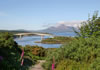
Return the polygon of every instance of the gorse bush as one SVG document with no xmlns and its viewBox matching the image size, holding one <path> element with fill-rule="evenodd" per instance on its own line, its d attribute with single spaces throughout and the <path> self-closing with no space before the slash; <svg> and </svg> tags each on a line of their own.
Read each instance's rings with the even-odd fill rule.
<svg viewBox="0 0 100 70">
<path fill-rule="evenodd" d="M 45 53 L 46 49 L 42 47 L 35 45 L 37 46 L 31 46 L 27 45 L 23 48 L 25 52 L 25 54 L 23 55 L 28 56 L 31 58 L 33 59 L 31 60 L 36 60 L 43 59 L 45 57 Z"/>
</svg>

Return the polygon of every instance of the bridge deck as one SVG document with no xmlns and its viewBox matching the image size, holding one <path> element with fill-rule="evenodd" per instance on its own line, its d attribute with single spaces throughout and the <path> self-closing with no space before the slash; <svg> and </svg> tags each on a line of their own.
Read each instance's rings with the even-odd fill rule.
<svg viewBox="0 0 100 70">
<path fill-rule="evenodd" d="M 24 35 L 22 36 L 27 35 L 34 35 L 45 36 L 45 35 L 48 36 L 54 36 L 52 34 L 48 34 L 42 33 L 20 33 L 16 34 L 13 34 L 17 36 Z"/>
<path fill-rule="evenodd" d="M 45 39 L 42 37 L 46 36 L 50 36 L 54 37 L 55 36 L 51 34 L 39 33 L 19 33 L 17 34 L 13 34 L 16 36 L 20 36 L 18 37 L 22 38 L 22 36 L 27 36 L 34 35 L 41 36 L 41 40 Z"/>
</svg>

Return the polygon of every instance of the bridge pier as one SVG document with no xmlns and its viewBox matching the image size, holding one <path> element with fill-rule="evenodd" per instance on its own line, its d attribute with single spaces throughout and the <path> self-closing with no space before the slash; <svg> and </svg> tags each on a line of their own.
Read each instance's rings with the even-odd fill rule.
<svg viewBox="0 0 100 70">
<path fill-rule="evenodd" d="M 22 35 L 20 35 L 19 37 L 21 40 L 22 36 Z"/>
<path fill-rule="evenodd" d="M 41 41 L 45 38 L 43 37 L 45 36 L 41 35 Z"/>
</svg>

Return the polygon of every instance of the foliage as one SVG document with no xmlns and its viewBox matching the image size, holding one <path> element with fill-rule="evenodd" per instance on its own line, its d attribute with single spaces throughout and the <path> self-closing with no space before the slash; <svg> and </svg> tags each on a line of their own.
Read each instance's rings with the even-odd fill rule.
<svg viewBox="0 0 100 70">
<path fill-rule="evenodd" d="M 80 26 L 79 28 L 79 32 L 75 31 L 79 37 L 81 37 L 85 38 L 93 36 L 98 37 L 100 34 L 100 17 L 98 17 L 98 12 L 95 12 L 92 17 L 93 18 L 90 18 L 86 21 L 82 22 L 81 28 Z"/>
<path fill-rule="evenodd" d="M 20 67 L 20 59 L 19 61 L 21 51 L 17 44 L 16 45 L 16 41 L 15 43 L 12 36 L 12 34 L 8 33 L 0 33 L 0 56 L 2 56 L 3 60 L 0 61 L 0 69 L 3 70 L 14 70 L 12 69 L 18 70 Z"/>
<path fill-rule="evenodd" d="M 21 49 L 23 49 L 23 47 L 17 45 L 17 44 L 13 39 L 13 35 L 12 34 L 7 32 L 6 33 L 2 32 L 4 33 L 0 33 L 0 56 L 1 58 L 2 56 L 2 61 L 0 57 L 0 60 L 0 70 L 26 70 L 31 66 L 37 62 L 31 58 L 33 57 L 28 56 L 30 55 L 24 56 L 24 63 L 22 67 L 21 64 L 21 59 L 20 59 L 22 51 Z M 25 51 L 24 53 L 26 54 L 28 52 Z"/>
<path fill-rule="evenodd" d="M 49 55 L 46 60 L 48 61 L 42 66 L 47 70 L 51 70 L 52 60 L 53 56 L 55 56 L 55 61 L 56 69 L 54 70 L 100 70 L 100 53 L 99 55 L 100 51 L 100 36 L 99 38 L 100 34 L 100 17 L 97 17 L 98 13 L 96 12 L 93 16 L 93 17 L 88 19 L 88 21 L 84 22 L 83 22 L 82 26 L 78 29 L 80 29 L 80 32 L 76 32 L 78 35 L 78 37 L 72 41 L 64 45 L 60 48 L 59 48 L 51 53 L 51 51 L 47 54 Z"/>
<path fill-rule="evenodd" d="M 88 64 L 84 63 L 82 63 L 70 60 L 66 59 L 65 59 L 61 61 L 60 61 L 58 65 L 57 64 L 57 68 L 54 70 L 88 70 Z"/>
<path fill-rule="evenodd" d="M 47 70 L 51 70 L 52 60 L 53 60 L 53 56 L 55 56 L 55 61 L 56 61 L 55 65 L 57 65 L 62 58 L 63 57 L 62 53 L 63 55 L 63 51 L 61 49 L 63 48 L 57 48 L 55 49 L 49 49 L 47 53 L 46 61 L 43 65 L 43 67 Z"/>
<path fill-rule="evenodd" d="M 34 56 L 44 57 L 45 56 L 45 48 L 36 45 L 36 46 L 30 46 L 28 45 L 24 47 L 24 50 L 25 50 L 25 55 L 29 55 L 31 57 L 32 56 L 34 57 Z M 33 55 L 35 55 L 33 56 Z"/>
<path fill-rule="evenodd" d="M 54 55 L 55 57 L 55 62 L 56 70 L 92 70 L 96 69 L 94 70 L 99 70 L 100 66 L 99 63 L 100 63 L 99 59 L 100 61 L 100 53 L 99 55 L 100 49 L 100 43 L 99 45 L 100 41 L 100 38 L 95 38 L 95 37 L 93 38 L 79 38 L 73 41 L 68 44 L 64 45 L 60 48 L 56 49 L 58 50 L 53 51 L 49 51 L 48 54 L 47 59 L 46 57 L 47 62 L 45 63 L 43 67 L 47 70 L 51 70 L 52 59 Z M 64 60 L 66 61 L 63 61 Z M 84 69 L 85 68 L 87 69 Z"/>
</svg>

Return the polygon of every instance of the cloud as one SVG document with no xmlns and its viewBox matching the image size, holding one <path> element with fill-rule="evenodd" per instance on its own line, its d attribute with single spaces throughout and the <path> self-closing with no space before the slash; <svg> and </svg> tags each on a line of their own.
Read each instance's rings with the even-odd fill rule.
<svg viewBox="0 0 100 70">
<path fill-rule="evenodd" d="M 81 26 L 81 22 L 83 22 L 83 20 L 79 21 L 61 21 L 56 23 L 56 27 L 61 26 L 59 25 L 63 24 L 67 26 L 75 27 L 76 28 Z"/>
<path fill-rule="evenodd" d="M 7 14 L 3 12 L 0 12 L 0 16 L 7 16 Z"/>
<path fill-rule="evenodd" d="M 52 27 L 57 27 L 63 24 L 67 26 L 73 27 L 76 28 L 80 27 L 82 22 L 84 21 L 82 20 L 77 20 L 79 21 L 72 20 L 74 21 L 60 21 L 56 23 L 45 23 L 42 27 L 46 28 L 50 27 L 54 26 Z"/>
<path fill-rule="evenodd" d="M 52 25 L 56 23 L 44 23 L 42 27 L 47 27 L 45 28 L 53 26 L 55 25 Z"/>
</svg>

